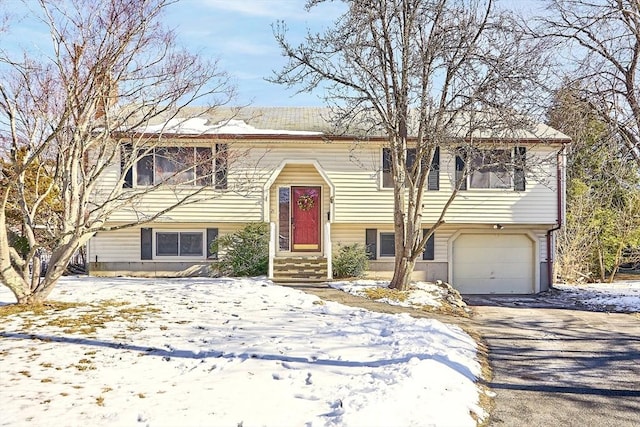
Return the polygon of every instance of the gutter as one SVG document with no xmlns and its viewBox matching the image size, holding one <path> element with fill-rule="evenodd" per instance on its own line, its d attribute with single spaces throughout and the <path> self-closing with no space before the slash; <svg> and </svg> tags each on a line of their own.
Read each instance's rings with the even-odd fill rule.
<svg viewBox="0 0 640 427">
<path fill-rule="evenodd" d="M 566 186 L 564 177 L 565 165 L 565 148 L 563 147 L 557 154 L 557 169 L 556 173 L 557 187 L 557 225 L 546 232 L 547 256 L 547 275 L 549 288 L 551 288 L 553 284 L 553 262 L 555 257 L 552 254 L 552 245 L 553 233 L 561 229 L 564 219 L 564 202 L 563 195 L 566 191 Z"/>
</svg>

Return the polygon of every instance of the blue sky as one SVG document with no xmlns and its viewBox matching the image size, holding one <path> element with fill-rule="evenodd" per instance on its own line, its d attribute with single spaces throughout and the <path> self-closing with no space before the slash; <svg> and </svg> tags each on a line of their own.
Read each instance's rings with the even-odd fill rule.
<svg viewBox="0 0 640 427">
<path fill-rule="evenodd" d="M 237 83 L 240 103 L 251 103 L 258 106 L 268 106 L 294 105 L 301 106 L 320 105 L 321 101 L 316 94 L 296 94 L 294 90 L 265 81 L 265 77 L 270 76 L 273 70 L 279 69 L 286 63 L 277 46 L 272 31 L 272 24 L 279 20 L 284 20 L 289 28 L 293 38 L 301 38 L 306 32 L 307 28 L 320 29 L 331 24 L 339 14 L 341 5 L 336 2 L 328 2 L 307 12 L 304 7 L 305 0 L 182 0 L 169 9 L 166 17 L 168 26 L 175 28 L 181 43 L 206 56 L 219 59 L 221 68 L 229 72 Z"/>
<path fill-rule="evenodd" d="M 267 82 L 264 78 L 272 75 L 272 71 L 280 69 L 286 62 L 279 51 L 272 33 L 272 24 L 279 20 L 284 20 L 289 28 L 291 40 L 301 40 L 307 29 L 320 30 L 331 25 L 345 6 L 338 0 L 329 0 L 307 12 L 304 7 L 306 0 L 180 0 L 166 10 L 165 23 L 176 31 L 180 43 L 191 51 L 210 58 L 219 60 L 220 67 L 231 75 L 238 88 L 238 104 L 251 104 L 257 106 L 311 106 L 323 104 L 318 93 L 308 93 L 296 94 L 295 90 Z M 14 48 L 19 45 L 28 49 L 49 44 L 47 34 L 35 31 L 28 19 L 18 18 L 25 15 L 25 8 L 22 0 L 0 0 L 0 10 L 3 6 L 9 11 L 14 13 L 14 19 L 10 23 L 10 32 L 1 38 L 4 48 Z M 536 5 L 536 0 L 505 0 L 511 7 Z"/>
<path fill-rule="evenodd" d="M 340 2 L 330 1 L 307 12 L 304 7 L 306 0 L 180 0 L 166 9 L 164 20 L 168 27 L 175 29 L 180 44 L 194 52 L 212 59 L 218 59 L 220 67 L 231 75 L 238 89 L 238 104 L 251 104 L 257 106 L 283 106 L 288 105 L 305 106 L 322 105 L 317 94 L 298 94 L 293 90 L 265 81 L 265 77 L 272 75 L 272 70 L 280 69 L 285 63 L 273 37 L 272 24 L 283 19 L 289 27 L 292 39 L 301 39 L 308 27 L 317 30 L 329 26 L 339 15 L 342 6 Z M 33 50 L 47 49 L 50 45 L 49 36 L 40 28 L 36 29 L 32 21 L 24 16 L 29 14 L 22 0 L 0 0 L 0 9 L 10 12 L 9 31 L 0 37 L 3 48 L 16 52 L 20 49 Z"/>
</svg>

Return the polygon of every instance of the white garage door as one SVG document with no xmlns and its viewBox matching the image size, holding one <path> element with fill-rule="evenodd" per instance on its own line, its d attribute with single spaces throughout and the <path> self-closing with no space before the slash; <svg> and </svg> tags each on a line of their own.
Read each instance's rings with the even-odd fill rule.
<svg viewBox="0 0 640 427">
<path fill-rule="evenodd" d="M 462 234 L 453 243 L 453 286 L 464 294 L 487 294 L 491 293 L 500 294 L 526 294 L 534 292 L 534 246 L 532 240 L 525 235 L 519 234 Z"/>
</svg>

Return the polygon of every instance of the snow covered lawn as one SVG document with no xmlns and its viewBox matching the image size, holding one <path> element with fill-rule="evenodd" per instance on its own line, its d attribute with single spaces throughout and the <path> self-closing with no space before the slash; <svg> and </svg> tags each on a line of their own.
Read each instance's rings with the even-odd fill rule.
<svg viewBox="0 0 640 427">
<path fill-rule="evenodd" d="M 475 383 L 480 370 L 474 341 L 458 327 L 432 320 L 377 313 L 322 301 L 316 297 L 260 279 L 149 279 L 115 278 L 107 279 L 64 277 L 50 299 L 81 304 L 70 308 L 38 314 L 27 312 L 0 317 L 0 425 L 151 426 L 475 426 L 474 416 L 485 416 L 478 406 L 479 390 Z M 14 301 L 7 289 L 0 286 L 0 305 Z"/>
<path fill-rule="evenodd" d="M 558 299 L 561 303 L 568 307 L 574 307 L 589 310 L 613 312 L 640 312 L 640 281 L 636 280 L 621 280 L 613 283 L 597 283 L 576 285 L 562 284 L 554 285 L 551 295 Z"/>
</svg>

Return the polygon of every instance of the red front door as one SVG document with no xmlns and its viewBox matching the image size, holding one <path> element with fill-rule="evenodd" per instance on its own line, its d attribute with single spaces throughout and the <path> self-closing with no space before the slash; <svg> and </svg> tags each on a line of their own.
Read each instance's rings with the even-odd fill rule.
<svg viewBox="0 0 640 427">
<path fill-rule="evenodd" d="M 320 251 L 320 235 L 321 237 L 320 218 L 321 187 L 292 187 L 292 228 L 293 240 L 292 251 Z"/>
</svg>

